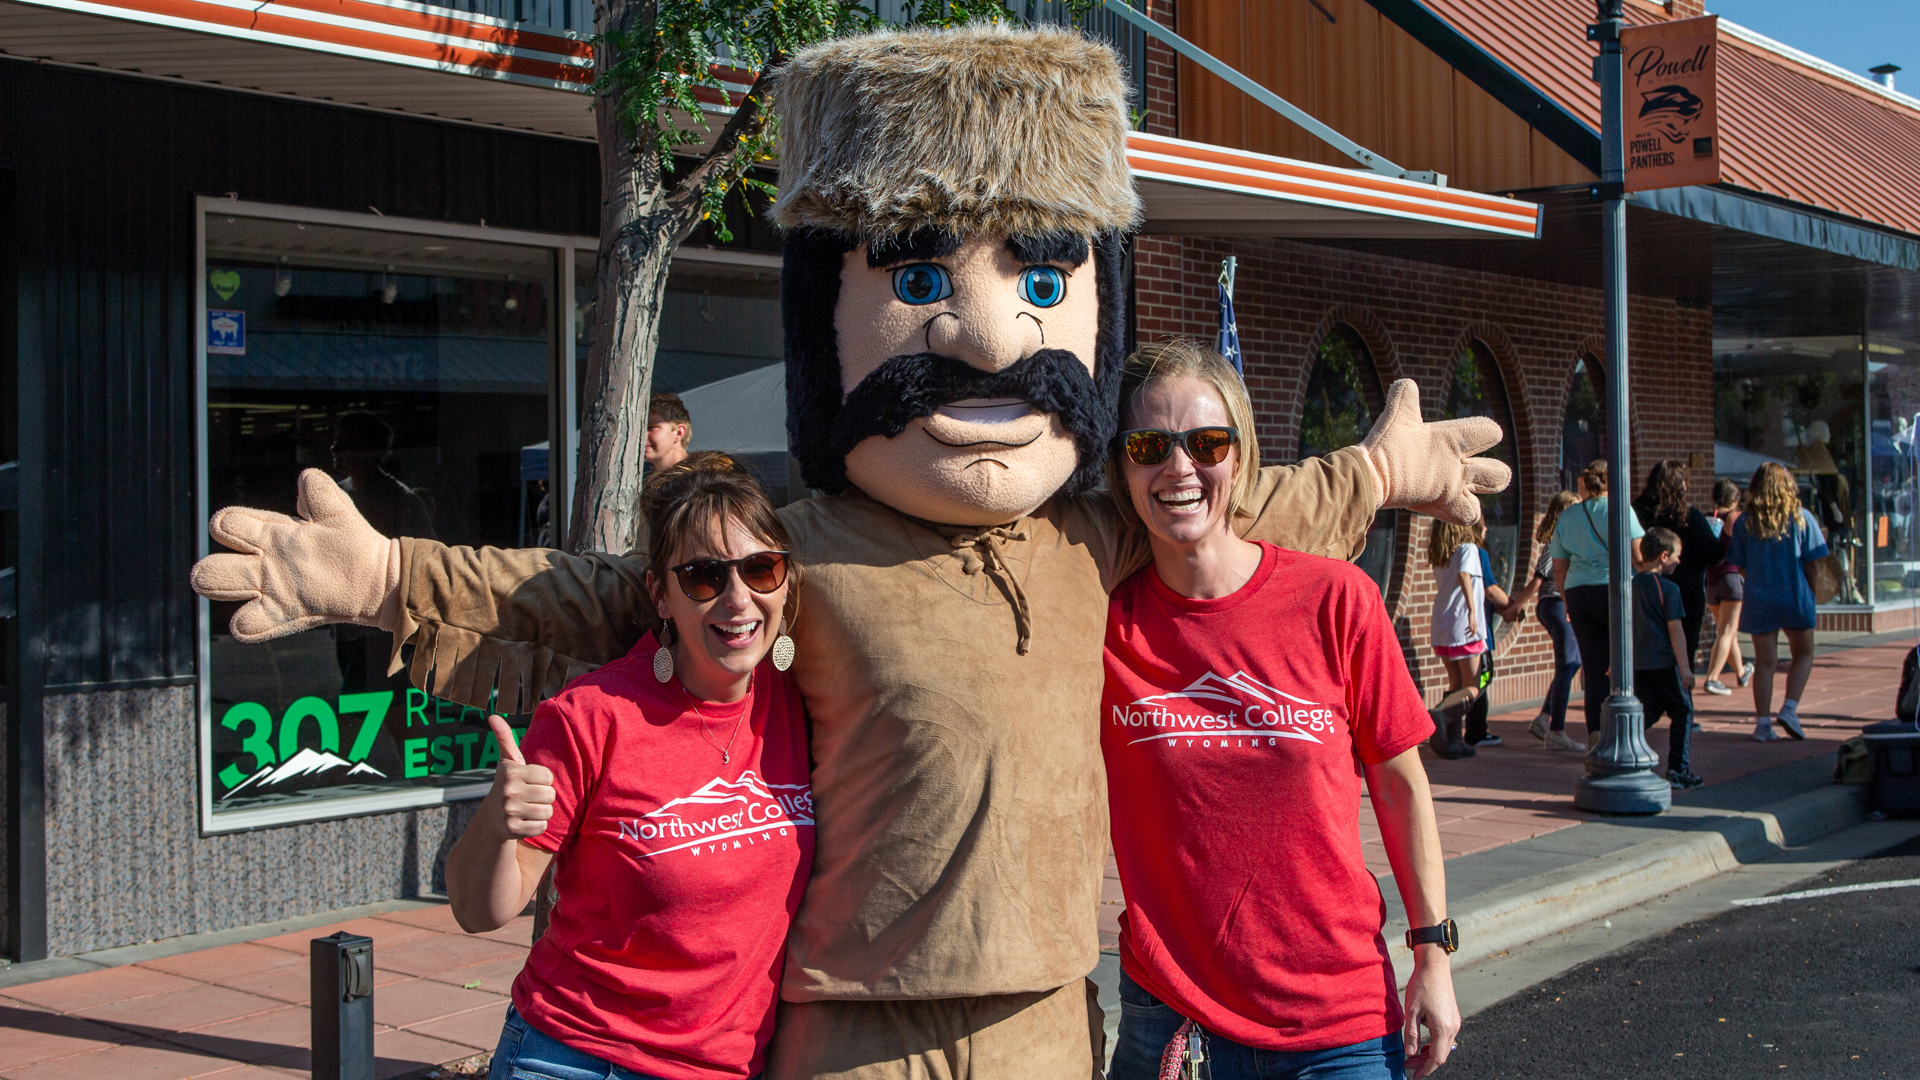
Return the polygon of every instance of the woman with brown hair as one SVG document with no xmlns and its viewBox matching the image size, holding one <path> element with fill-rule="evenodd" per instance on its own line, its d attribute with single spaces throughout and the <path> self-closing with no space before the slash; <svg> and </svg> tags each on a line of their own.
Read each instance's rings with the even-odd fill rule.
<svg viewBox="0 0 1920 1080">
<path fill-rule="evenodd" d="M 1640 497 L 1634 501 L 1633 508 L 1643 528 L 1663 527 L 1673 532 L 1682 542 L 1680 561 L 1669 577 L 1680 589 L 1684 612 L 1682 627 L 1687 654 L 1679 659 L 1685 671 L 1693 671 L 1706 609 L 1706 580 L 1709 569 L 1723 560 L 1725 544 L 1711 526 L 1707 516 L 1688 502 L 1689 474 L 1687 466 L 1677 460 L 1663 459 L 1653 464 Z"/>
<path fill-rule="evenodd" d="M 1612 610 L 1608 601 L 1610 512 L 1607 462 L 1596 458 L 1580 475 L 1577 483 L 1582 500 L 1562 514 L 1550 543 L 1555 586 L 1566 599 L 1567 612 L 1583 661 L 1584 708 L 1589 751 L 1599 743 L 1606 699 L 1611 691 L 1610 671 Z M 1645 531 L 1636 518 L 1628 517 L 1633 563 L 1639 563 L 1639 539 Z"/>
<path fill-rule="evenodd" d="M 1754 740 L 1771 741 L 1773 719 L 1794 739 L 1805 739 L 1796 710 L 1812 669 L 1816 615 L 1814 595 L 1805 573 L 1806 565 L 1829 554 L 1817 523 L 1801 504 L 1795 480 L 1783 465 L 1770 461 L 1755 471 L 1747 492 L 1747 510 L 1731 526 L 1726 558 L 1745 574 L 1745 597 L 1740 616 L 1740 630 L 1752 636 L 1757 671 L 1752 685 L 1755 708 Z M 1792 656 L 1785 695 L 1776 718 L 1769 715 L 1777 657 L 1778 634 L 1785 631 Z"/>
<path fill-rule="evenodd" d="M 642 511 L 654 544 L 646 582 L 661 620 L 626 656 L 574 681 L 538 708 L 520 747 L 500 717 L 489 718 L 503 753 L 494 784 L 447 860 L 449 898 L 461 927 L 476 933 L 496 929 L 520 913 L 551 863 L 559 901 L 517 980 L 489 1077 L 744 1078 L 764 1068 L 788 929 L 811 868 L 814 829 L 807 731 L 801 696 L 784 667 L 791 658 L 788 599 L 799 583 L 786 531 L 757 482 L 727 455 L 700 451 L 652 474 L 642 490 Z"/>
<path fill-rule="evenodd" d="M 1737 640 L 1739 617 L 1744 601 L 1744 577 L 1737 567 L 1725 560 L 1724 553 L 1731 536 L 1732 525 L 1741 515 L 1742 488 L 1733 480 L 1722 478 L 1715 482 L 1713 498 L 1715 508 L 1710 523 L 1720 539 L 1723 560 L 1709 568 L 1706 585 L 1706 599 L 1715 617 L 1716 636 L 1709 657 L 1704 688 L 1710 694 L 1729 696 L 1733 691 L 1720 680 L 1730 662 L 1736 671 L 1735 681 L 1742 687 L 1750 685 L 1756 667 L 1741 656 Z"/>
</svg>

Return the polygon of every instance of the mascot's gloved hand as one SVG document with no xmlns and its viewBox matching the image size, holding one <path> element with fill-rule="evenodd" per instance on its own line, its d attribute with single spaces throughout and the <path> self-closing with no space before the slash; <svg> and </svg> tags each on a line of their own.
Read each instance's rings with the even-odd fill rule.
<svg viewBox="0 0 1920 1080">
<path fill-rule="evenodd" d="M 1481 516 L 1478 495 L 1502 492 L 1511 480 L 1510 466 L 1497 460 L 1472 456 L 1499 443 L 1503 435 L 1500 426 L 1489 418 L 1473 417 L 1425 424 L 1421 418 L 1417 387 L 1411 379 L 1399 379 L 1390 387 L 1382 415 L 1361 443 L 1376 473 L 1382 507 L 1405 508 L 1458 524 L 1470 524 Z"/>
<path fill-rule="evenodd" d="M 241 554 L 213 554 L 195 564 L 190 575 L 193 589 L 211 600 L 248 601 L 233 617 L 230 629 L 237 640 L 253 644 L 331 623 L 350 622 L 391 630 L 397 614 L 399 559 L 398 544 L 375 531 L 358 511 L 349 495 L 321 470 L 308 469 L 298 479 L 297 517 L 241 507 L 222 508 L 208 523 L 212 537 Z"/>
</svg>

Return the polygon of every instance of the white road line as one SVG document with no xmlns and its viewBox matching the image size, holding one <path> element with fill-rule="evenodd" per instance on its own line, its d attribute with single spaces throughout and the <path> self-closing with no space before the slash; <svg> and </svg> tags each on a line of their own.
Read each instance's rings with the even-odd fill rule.
<svg viewBox="0 0 1920 1080">
<path fill-rule="evenodd" d="M 1766 897 L 1733 900 L 1735 906 L 1763 906 L 1791 900 L 1815 898 L 1839 894 L 1907 887 L 1920 887 L 1920 878 L 1866 883 L 1847 886 L 1808 890 Z"/>
</svg>

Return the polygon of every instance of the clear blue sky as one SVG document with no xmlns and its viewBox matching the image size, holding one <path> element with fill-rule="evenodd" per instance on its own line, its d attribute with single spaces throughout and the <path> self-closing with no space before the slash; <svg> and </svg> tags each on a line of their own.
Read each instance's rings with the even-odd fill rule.
<svg viewBox="0 0 1920 1080">
<path fill-rule="evenodd" d="M 1920 97 L 1920 0 L 1707 0 L 1707 11 L 1863 76 L 1869 68 L 1890 62 L 1906 69 L 1897 76 L 1897 89 Z"/>
</svg>

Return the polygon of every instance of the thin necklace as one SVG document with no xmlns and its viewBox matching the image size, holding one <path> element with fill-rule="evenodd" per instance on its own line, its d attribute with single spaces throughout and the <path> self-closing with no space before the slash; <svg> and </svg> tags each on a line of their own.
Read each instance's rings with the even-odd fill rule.
<svg viewBox="0 0 1920 1080">
<path fill-rule="evenodd" d="M 701 732 L 703 739 L 722 754 L 723 764 L 730 764 L 730 748 L 738 733 L 739 728 L 750 711 L 756 673 L 750 674 L 749 688 L 744 698 L 741 713 L 729 738 L 727 744 L 723 747 L 713 741 L 707 733 L 707 719 L 699 708 L 697 699 L 688 691 L 683 682 L 681 685 L 694 711 L 701 721 Z"/>
</svg>

